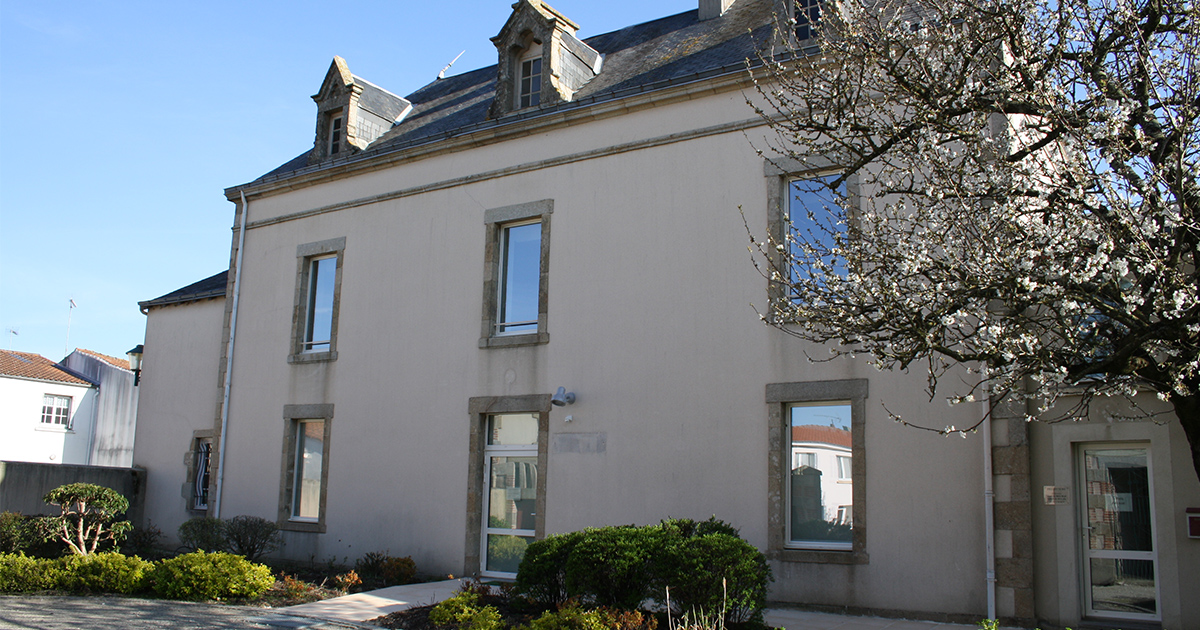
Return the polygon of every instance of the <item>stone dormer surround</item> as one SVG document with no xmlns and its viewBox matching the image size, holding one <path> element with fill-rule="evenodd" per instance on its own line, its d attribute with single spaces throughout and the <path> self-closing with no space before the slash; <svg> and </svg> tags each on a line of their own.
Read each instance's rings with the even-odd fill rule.
<svg viewBox="0 0 1200 630">
<path fill-rule="evenodd" d="M 552 106 L 558 103 L 570 101 L 581 87 L 600 73 L 603 60 L 600 54 L 575 36 L 578 26 L 568 18 L 540 0 L 521 0 L 514 5 L 512 14 L 498 35 L 491 40 L 498 49 L 498 79 L 495 97 L 489 112 L 489 117 L 496 118 L 520 108 L 517 102 L 519 87 L 521 62 L 529 52 L 540 46 L 542 63 L 540 106 Z"/>
<path fill-rule="evenodd" d="M 737 0 L 699 0 L 698 9 L 698 20 L 703 21 L 719 17 L 725 13 L 734 3 Z"/>
<path fill-rule="evenodd" d="M 343 58 L 335 56 L 318 93 L 312 96 L 318 110 L 313 151 L 309 155 L 308 164 L 314 164 L 330 158 L 351 155 L 366 148 L 370 143 L 389 129 L 413 108 L 410 102 L 352 74 Z M 333 120 L 339 117 L 343 120 L 340 125 L 339 151 L 336 156 L 331 152 L 331 135 Z"/>
</svg>

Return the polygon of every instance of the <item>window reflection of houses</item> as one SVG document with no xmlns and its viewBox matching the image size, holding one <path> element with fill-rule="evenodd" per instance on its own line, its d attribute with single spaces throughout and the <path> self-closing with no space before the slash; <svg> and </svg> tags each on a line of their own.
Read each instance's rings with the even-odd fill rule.
<svg viewBox="0 0 1200 630">
<path fill-rule="evenodd" d="M 851 479 L 851 432 L 840 428 L 812 425 L 792 426 L 791 469 L 793 523 L 819 520 L 834 524 L 851 525 L 852 488 Z"/>
</svg>

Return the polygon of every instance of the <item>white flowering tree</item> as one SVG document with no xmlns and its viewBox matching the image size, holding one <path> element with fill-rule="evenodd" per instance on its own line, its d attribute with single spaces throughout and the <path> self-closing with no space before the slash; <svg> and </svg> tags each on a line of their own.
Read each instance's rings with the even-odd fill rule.
<svg viewBox="0 0 1200 630">
<path fill-rule="evenodd" d="M 834 347 L 833 354 L 869 354 L 882 367 L 927 370 L 931 397 L 955 364 L 980 372 L 993 398 L 1031 398 L 1039 419 L 1079 418 L 1099 395 L 1130 398 L 1131 415 L 1176 415 L 1184 428 L 1200 478 L 1200 260 L 1200 189 L 1196 180 L 1200 150 L 1200 10 L 1192 0 L 832 0 L 824 3 L 814 38 L 786 44 L 815 25 L 786 20 L 757 77 L 758 97 L 751 99 L 772 130 L 762 153 L 783 163 L 833 163 L 832 177 L 810 180 L 838 202 L 794 212 L 789 234 L 750 240 L 761 270 L 780 285 L 780 295 L 763 318 L 795 336 Z M 1137 391 L 1152 391 L 1170 405 L 1135 405 Z M 975 385 L 959 402 L 984 395 L 983 385 Z M 975 428 L 929 427 L 947 433 Z"/>
</svg>

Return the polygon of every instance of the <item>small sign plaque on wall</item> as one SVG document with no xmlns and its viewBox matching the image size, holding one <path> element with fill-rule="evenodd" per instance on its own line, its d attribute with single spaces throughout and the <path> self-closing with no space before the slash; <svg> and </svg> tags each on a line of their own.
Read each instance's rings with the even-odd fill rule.
<svg viewBox="0 0 1200 630">
<path fill-rule="evenodd" d="M 1053 486 L 1044 486 L 1043 491 L 1044 501 L 1045 505 L 1069 505 L 1069 487 Z"/>
</svg>

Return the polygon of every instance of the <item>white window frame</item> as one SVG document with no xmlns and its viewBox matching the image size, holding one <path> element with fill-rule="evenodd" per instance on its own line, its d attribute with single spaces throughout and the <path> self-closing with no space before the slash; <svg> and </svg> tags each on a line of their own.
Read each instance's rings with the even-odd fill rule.
<svg viewBox="0 0 1200 630">
<path fill-rule="evenodd" d="M 488 535 L 502 535 L 536 539 L 537 531 L 532 529 L 510 529 L 489 527 L 490 498 L 489 483 L 491 478 L 493 457 L 529 457 L 538 458 L 539 445 L 537 443 L 530 445 L 492 445 L 484 443 L 484 466 L 482 520 L 481 527 L 483 533 L 480 537 L 480 575 L 484 577 L 507 579 L 515 578 L 516 574 L 486 570 L 487 564 Z M 538 470 L 539 478 L 544 471 Z"/>
<path fill-rule="evenodd" d="M 519 109 L 540 106 L 544 75 L 544 65 L 541 46 L 534 44 L 528 52 L 517 61 L 517 71 L 516 100 L 515 107 Z M 525 91 L 527 86 L 530 91 Z"/>
<path fill-rule="evenodd" d="M 303 490 L 303 477 L 306 469 L 303 462 L 304 450 L 304 442 L 302 438 L 306 425 L 320 423 L 323 436 L 325 435 L 325 420 L 320 418 L 294 419 L 293 434 L 294 432 L 293 442 L 295 446 L 293 471 L 291 504 L 289 520 L 304 523 L 314 523 L 319 522 L 322 510 L 320 496 L 323 492 L 324 482 L 320 481 L 317 502 L 317 516 L 308 517 L 299 515 L 300 503 L 299 498 Z M 324 480 L 325 472 L 325 451 L 324 442 L 326 438 L 322 437 L 322 446 L 321 469 L 317 478 Z"/>
<path fill-rule="evenodd" d="M 40 423 L 47 426 L 67 430 L 72 428 L 72 417 L 71 413 L 72 397 L 46 393 L 44 396 Z"/>
<path fill-rule="evenodd" d="M 315 321 L 315 315 L 318 309 L 317 283 L 322 279 L 318 271 L 321 261 L 334 260 L 334 278 L 332 282 L 336 283 L 337 270 L 339 262 L 337 253 L 332 255 L 317 256 L 310 258 L 308 262 L 308 274 L 307 283 L 304 332 L 301 341 L 301 352 L 305 353 L 318 352 L 328 352 L 332 346 L 333 328 L 333 321 L 326 339 L 315 339 L 313 328 Z M 328 297 L 328 308 L 332 312 L 334 306 L 336 286 Z M 319 349 L 315 346 L 326 346 Z"/>
<path fill-rule="evenodd" d="M 533 225 L 541 225 L 541 219 L 534 219 L 500 225 L 499 245 L 500 249 L 499 270 L 497 289 L 495 325 L 494 336 L 502 336 L 523 335 L 537 332 L 538 319 L 510 322 L 504 320 L 506 290 L 509 273 L 509 233 L 510 229 Z M 540 283 L 541 268 L 540 251 L 541 237 L 539 233 L 539 247 L 538 278 L 534 281 Z M 522 327 L 516 330 L 506 330 L 517 326 Z M 536 301 L 541 296 L 535 296 Z M 535 301 L 535 310 L 537 305 Z"/>
<path fill-rule="evenodd" d="M 345 117 L 341 112 L 339 112 L 331 116 L 330 120 L 329 137 L 329 153 L 331 156 L 340 153 L 341 144 L 344 142 L 346 128 Z"/>
<path fill-rule="evenodd" d="M 207 510 L 209 506 L 208 502 L 211 462 L 212 442 L 211 438 L 200 438 L 195 441 L 196 447 L 194 457 L 193 494 L 191 509 L 196 510 Z"/>
<path fill-rule="evenodd" d="M 853 550 L 853 540 L 845 542 L 835 541 L 791 540 L 790 535 L 792 528 L 792 494 L 789 487 L 784 491 L 785 507 L 785 531 L 784 544 L 785 548 L 794 549 L 844 552 Z M 788 413 L 787 425 L 791 427 L 790 412 L 794 407 L 813 406 L 844 406 L 848 408 L 853 416 L 853 402 L 849 400 L 816 400 L 812 401 L 799 401 L 784 405 Z M 788 449 L 793 448 L 789 438 L 788 443 Z M 822 496 L 822 503 L 826 498 Z"/>
</svg>

